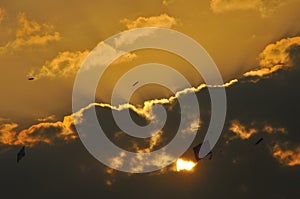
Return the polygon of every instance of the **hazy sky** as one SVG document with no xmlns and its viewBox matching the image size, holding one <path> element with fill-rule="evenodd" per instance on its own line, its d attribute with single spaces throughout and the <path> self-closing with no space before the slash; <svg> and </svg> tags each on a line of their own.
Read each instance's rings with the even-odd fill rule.
<svg viewBox="0 0 300 199">
<path fill-rule="evenodd" d="M 298 125 L 300 107 L 299 103 L 300 47 L 299 0 L 210 0 L 204 1 L 188 0 L 110 0 L 94 0 L 86 2 L 75 0 L 46 0 L 42 1 L 26 0 L 0 0 L 0 65 L 1 69 L 0 140 L 0 161 L 1 191 L 4 198 L 52 198 L 81 197 L 94 198 L 187 198 L 254 198 L 298 198 L 297 186 L 300 182 L 298 175 L 300 171 L 300 139 Z M 192 171 L 176 172 L 175 163 L 160 171 L 147 174 L 128 174 L 110 169 L 99 162 L 86 150 L 77 135 L 74 125 L 72 110 L 72 91 L 75 78 L 80 65 L 97 45 L 109 37 L 120 32 L 141 27 L 155 27 L 168 28 L 184 33 L 198 42 L 206 49 L 218 67 L 226 85 L 228 112 L 221 138 L 214 149 L 213 159 L 200 161 Z M 167 123 L 154 139 L 137 140 L 125 135 L 114 122 L 111 113 L 110 99 L 116 82 L 128 71 L 141 64 L 157 62 L 167 65 L 180 72 L 196 90 L 201 110 L 201 121 L 195 121 L 186 131 L 197 134 L 193 144 L 181 158 L 193 161 L 192 147 L 201 142 L 210 122 L 210 101 L 207 89 L 198 87 L 203 82 L 202 78 L 186 60 L 168 52 L 150 49 L 131 52 L 116 60 L 109 68 L 99 82 L 95 98 L 98 117 L 108 137 L 120 146 L 135 152 L 152 151 L 162 147 L 172 139 L 178 127 L 180 112 L 177 100 L 169 101 L 169 97 L 175 94 L 168 89 L 157 85 L 148 85 L 137 89 L 129 101 L 134 105 L 130 107 L 132 118 L 139 124 L 146 124 L 149 111 L 155 103 L 154 99 L 164 99 L 169 102 L 163 104 L 167 110 L 168 118 Z M 176 91 L 192 89 L 178 83 L 176 77 L 166 76 Z M 25 158 L 17 165 L 16 154 L 23 145 L 27 146 Z M 133 85 L 124 85 L 118 95 L 121 102 Z M 158 75 L 159 71 L 152 71 L 144 75 L 151 78 Z M 83 107 L 84 111 L 80 117 L 84 117 L 91 107 Z M 261 138 L 265 138 L 258 146 L 253 144 Z M 149 107 L 140 108 L 146 100 Z M 34 81 L 28 81 L 28 77 L 34 77 Z M 124 110 L 113 110 L 119 112 Z"/>
</svg>

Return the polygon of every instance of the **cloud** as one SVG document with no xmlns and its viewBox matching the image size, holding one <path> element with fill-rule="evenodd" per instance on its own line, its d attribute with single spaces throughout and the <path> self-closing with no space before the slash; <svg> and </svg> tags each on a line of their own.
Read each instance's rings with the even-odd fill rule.
<svg viewBox="0 0 300 199">
<path fill-rule="evenodd" d="M 230 11 L 241 10 L 258 10 L 260 13 L 262 17 L 267 17 L 271 15 L 276 9 L 285 4 L 283 1 L 279 0 L 211 0 L 210 2 L 210 6 L 213 12 L 216 13 L 221 13 Z"/>
<path fill-rule="evenodd" d="M 137 155 L 132 157 L 128 160 L 130 168 L 130 172 L 135 173 L 137 173 L 143 171 L 146 167 L 151 166 L 160 167 L 165 164 L 170 162 L 175 159 L 172 155 L 168 154 L 162 149 L 161 152 L 153 156 L 148 155 L 148 153 L 152 152 L 155 146 L 158 146 L 162 141 L 163 130 L 158 132 L 153 132 L 148 144 L 148 147 L 144 148 L 140 148 L 137 144 L 134 145 L 135 153 L 136 151 Z M 115 168 L 119 168 L 123 166 L 125 157 L 126 158 L 128 158 L 124 152 L 120 152 L 119 156 L 113 157 L 109 160 L 111 165 Z"/>
<path fill-rule="evenodd" d="M 87 57 L 89 53 L 94 53 L 99 61 L 100 59 L 103 60 L 102 64 L 110 63 L 110 61 L 114 61 L 114 64 L 120 64 L 131 61 L 137 58 L 137 55 L 134 53 L 127 52 L 116 60 L 111 59 L 124 53 L 125 52 L 115 49 L 124 45 L 133 43 L 139 38 L 147 36 L 154 33 L 155 29 L 151 30 L 145 30 L 142 34 L 128 35 L 126 36 L 122 35 L 118 38 L 115 39 L 114 47 L 101 41 L 102 47 L 101 52 L 97 52 L 97 48 L 92 51 L 87 50 L 83 51 L 79 51 L 71 52 L 70 51 L 60 52 L 53 60 L 45 62 L 39 71 L 33 70 L 27 75 L 30 77 L 34 77 L 37 79 L 45 77 L 52 78 L 57 78 L 74 76 L 77 72 L 83 60 Z M 176 24 L 176 20 L 166 14 L 163 14 L 159 16 L 153 16 L 148 18 L 140 17 L 133 21 L 126 19 L 121 20 L 127 27 L 129 29 L 140 27 L 146 27 L 150 26 L 170 28 Z M 23 14 L 19 17 L 19 21 L 24 27 L 17 31 L 17 38 L 14 42 L 7 44 L 6 48 L 10 48 L 14 46 L 19 42 L 21 46 L 25 45 L 24 38 L 30 37 L 30 41 L 26 41 L 26 43 L 31 43 L 33 36 L 31 35 L 41 32 L 41 28 L 48 29 L 51 27 L 45 24 L 42 26 L 33 21 L 27 21 L 25 15 Z M 96 62 L 97 60 L 88 60 L 92 62 Z M 89 63 L 92 65 L 94 63 Z M 1 47 L 0 50 L 1 53 Z"/>
<path fill-rule="evenodd" d="M 137 146 L 134 148 L 136 148 L 136 152 L 139 153 L 151 153 L 149 152 L 153 151 L 154 147 L 161 143 L 162 141 L 163 131 L 158 131 L 160 132 L 153 132 L 148 144 L 149 146 L 147 148 L 143 149 L 141 149 Z"/>
<path fill-rule="evenodd" d="M 278 133 L 283 134 L 288 134 L 288 132 L 285 128 L 281 127 L 275 127 L 269 124 L 263 125 L 265 126 L 260 125 L 255 122 L 252 122 L 251 127 L 252 125 L 251 129 L 249 126 L 248 128 L 239 121 L 237 120 L 233 120 L 229 129 L 231 132 L 235 134 L 234 136 L 229 139 L 229 141 L 232 140 L 239 138 L 243 140 L 245 140 L 250 139 L 253 135 L 258 133 L 259 132 L 264 132 L 270 134 L 274 134 Z M 253 127 L 254 124 L 257 124 L 256 127 Z"/>
<path fill-rule="evenodd" d="M 114 60 L 114 64 L 120 64 L 132 61 L 137 58 L 137 55 L 134 53 L 129 52 L 127 53 L 126 53 L 120 57 L 115 61 Z"/>
<path fill-rule="evenodd" d="M 169 28 L 173 28 L 171 27 L 177 24 L 177 20 L 167 14 L 162 14 L 158 16 L 144 17 L 139 17 L 135 20 L 130 20 L 126 18 L 121 20 L 121 23 L 125 24 L 128 29 L 138 28 L 145 27 L 152 27 Z"/>
<path fill-rule="evenodd" d="M 82 52 L 81 51 L 69 52 L 70 51 L 60 52 L 53 60 L 49 61 L 46 61 L 45 63 L 39 70 L 35 71 L 31 71 L 28 75 L 28 77 L 33 77 L 37 79 L 39 79 L 45 77 L 51 78 L 68 77 L 75 75 L 79 69 L 80 65 L 90 52 L 87 50 Z"/>
<path fill-rule="evenodd" d="M 8 42 L 5 46 L 0 46 L 0 54 L 7 53 L 11 53 L 15 51 L 20 50 L 26 47 L 33 46 L 43 45 L 53 41 L 59 41 L 61 38 L 60 34 L 54 30 L 54 27 L 48 24 L 44 23 L 45 24 L 40 24 L 35 21 L 31 21 L 27 19 L 25 13 L 21 13 L 18 17 L 18 24 L 19 28 L 16 32 L 16 39 L 13 41 Z"/>
<path fill-rule="evenodd" d="M 89 63 L 87 65 L 92 67 L 96 65 L 98 66 L 100 59 L 101 61 L 100 65 L 105 65 L 111 63 L 109 62 L 114 61 L 113 64 L 120 64 L 134 60 L 138 56 L 134 53 L 129 52 L 122 55 L 125 52 L 117 50 L 112 46 L 101 41 L 102 48 L 96 48 L 92 51 L 87 50 L 83 51 L 73 51 L 75 52 L 68 51 L 60 52 L 56 57 L 49 61 L 46 61 L 43 66 L 40 67 L 40 69 L 30 71 L 27 76 L 30 77 L 34 77 L 35 79 L 46 78 L 54 79 L 57 78 L 66 78 L 75 76 L 80 68 L 81 65 L 86 58 L 90 53 L 93 54 L 93 59 L 88 59 Z M 123 38 L 125 40 L 116 40 L 116 44 L 123 45 L 123 41 L 127 41 L 126 38 Z M 120 56 L 118 59 L 114 60 L 112 58 Z M 123 39 L 121 37 L 118 39 Z"/>
<path fill-rule="evenodd" d="M 196 119 L 191 123 L 190 123 L 188 127 L 182 130 L 183 133 L 187 133 L 196 134 L 199 129 L 201 128 L 202 122 L 200 119 Z"/>
<path fill-rule="evenodd" d="M 4 18 L 5 14 L 5 10 L 4 9 L 0 7 L 0 25 L 1 23 Z"/>
<path fill-rule="evenodd" d="M 285 70 L 290 68 L 294 66 L 293 54 L 291 53 L 293 48 L 296 46 L 300 46 L 300 37 L 295 37 L 291 38 L 288 38 L 280 40 L 273 44 L 269 44 L 263 51 L 259 56 L 259 68 L 245 73 L 245 74 L 242 75 L 245 77 L 267 77 L 276 72 L 279 70 Z"/>
<path fill-rule="evenodd" d="M 112 186 L 113 185 L 113 181 L 111 180 L 106 180 L 105 183 L 107 186 Z"/>
<path fill-rule="evenodd" d="M 249 139 L 251 136 L 259 132 L 258 131 L 258 130 L 254 128 L 247 128 L 243 125 L 237 120 L 235 120 L 231 122 L 231 125 L 229 129 L 231 132 L 235 134 L 235 136 L 231 138 L 234 139 L 239 138 L 243 140 Z"/>
<path fill-rule="evenodd" d="M 286 129 L 281 127 L 279 128 L 273 127 L 270 125 L 265 125 L 263 129 L 263 131 L 270 134 L 277 133 L 288 134 L 287 130 Z"/>
<path fill-rule="evenodd" d="M 291 150 L 289 149 L 282 149 L 282 148 L 279 144 L 275 144 L 275 145 L 273 148 L 273 157 L 277 159 L 280 163 L 286 166 L 295 166 L 300 165 L 300 146 L 298 146 Z"/>
<path fill-rule="evenodd" d="M 16 135 L 16 131 L 13 130 L 17 127 L 18 127 L 18 124 L 14 123 L 10 123 L 12 122 L 8 123 L 0 124 L 0 143 L 6 145 L 10 145 L 11 142 L 12 144 L 15 140 Z"/>
<path fill-rule="evenodd" d="M 42 118 L 37 119 L 37 121 L 42 122 L 51 121 L 55 121 L 56 120 L 56 116 L 55 115 L 52 115 Z"/>
<path fill-rule="evenodd" d="M 121 20 L 121 23 L 125 24 L 127 28 L 128 29 L 140 28 L 145 27 L 151 27 L 166 28 L 170 28 L 177 23 L 176 19 L 166 14 L 162 14 L 158 16 L 144 17 L 139 17 L 135 20 L 130 20 L 126 18 Z M 117 48 L 122 46 L 125 45 L 133 44 L 137 39 L 151 35 L 153 35 L 156 31 L 156 29 L 148 29 L 135 34 L 123 34 L 119 37 L 115 39 L 115 45 Z"/>
<path fill-rule="evenodd" d="M 33 125 L 26 129 L 24 129 L 18 132 L 16 130 L 19 125 L 15 123 L 9 122 L 2 123 L 0 126 L 0 144 L 5 145 L 12 145 L 10 146 L 19 145 L 25 145 L 31 147 L 39 143 L 53 144 L 54 141 L 59 140 L 63 140 L 67 141 L 72 140 L 78 138 L 74 131 L 73 125 L 74 125 L 73 115 L 70 116 L 65 116 L 63 121 L 51 122 L 44 122 Z"/>
</svg>

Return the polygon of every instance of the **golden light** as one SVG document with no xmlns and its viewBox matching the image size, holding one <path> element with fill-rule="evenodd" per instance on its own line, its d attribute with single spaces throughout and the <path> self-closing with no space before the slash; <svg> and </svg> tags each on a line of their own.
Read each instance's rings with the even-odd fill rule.
<svg viewBox="0 0 300 199">
<path fill-rule="evenodd" d="M 176 162 L 176 168 L 177 172 L 182 171 L 192 171 L 192 169 L 198 164 L 192 161 L 187 161 L 182 159 L 178 159 Z"/>
</svg>

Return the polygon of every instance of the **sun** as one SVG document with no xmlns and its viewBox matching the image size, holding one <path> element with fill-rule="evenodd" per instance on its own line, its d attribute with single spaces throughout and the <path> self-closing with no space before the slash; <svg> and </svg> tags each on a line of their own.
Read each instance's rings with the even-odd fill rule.
<svg viewBox="0 0 300 199">
<path fill-rule="evenodd" d="M 189 161 L 181 159 L 178 159 L 176 162 L 176 168 L 177 172 L 184 171 L 192 171 L 193 169 L 193 168 L 198 164 L 192 161 Z"/>
</svg>

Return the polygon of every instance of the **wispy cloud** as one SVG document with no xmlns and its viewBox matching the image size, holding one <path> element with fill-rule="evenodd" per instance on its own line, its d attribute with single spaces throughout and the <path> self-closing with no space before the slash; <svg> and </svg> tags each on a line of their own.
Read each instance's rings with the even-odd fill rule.
<svg viewBox="0 0 300 199">
<path fill-rule="evenodd" d="M 258 133 L 258 130 L 254 128 L 248 128 L 242 124 L 237 120 L 235 120 L 231 122 L 231 125 L 229 129 L 231 132 L 235 134 L 235 136 L 230 139 L 234 139 L 239 138 L 243 140 L 249 139 L 252 135 Z"/>
<path fill-rule="evenodd" d="M 59 32 L 55 31 L 53 26 L 45 23 L 44 24 L 40 24 L 35 21 L 29 20 L 27 18 L 24 12 L 18 15 L 18 27 L 19 27 L 16 32 L 16 36 L 15 40 L 9 42 L 5 45 L 4 46 L 0 46 L 0 54 L 7 53 L 12 53 L 16 51 L 20 50 L 26 47 L 33 46 L 43 45 L 53 41 L 58 41 L 62 38 L 61 37 Z"/>
<path fill-rule="evenodd" d="M 183 133 L 192 134 L 196 134 L 199 129 L 201 128 L 202 122 L 200 119 L 197 119 L 195 120 L 191 123 L 190 123 L 188 127 L 182 130 Z"/>
<path fill-rule="evenodd" d="M 273 148 L 272 154 L 273 152 L 273 157 L 277 159 L 280 163 L 286 166 L 295 166 L 300 165 L 300 146 L 298 146 L 292 149 L 283 149 L 283 147 L 278 144 L 275 144 Z"/>
<path fill-rule="evenodd" d="M 270 125 L 265 125 L 263 129 L 263 131 L 270 134 L 277 133 L 288 134 L 287 130 L 285 128 L 281 127 L 274 127 Z"/>
<path fill-rule="evenodd" d="M 286 3 L 285 1 L 277 0 L 211 0 L 210 5 L 211 8 L 214 13 L 221 13 L 230 11 L 241 10 L 258 10 L 260 13 L 262 17 L 267 17 L 274 13 L 275 10 Z"/>
<path fill-rule="evenodd" d="M 155 27 L 166 28 L 170 28 L 175 25 L 177 24 L 177 20 L 173 17 L 172 17 L 167 14 L 162 14 L 158 16 L 144 17 L 138 17 L 138 18 L 134 20 L 130 20 L 126 18 L 121 20 L 121 23 L 125 24 L 128 29 L 138 28 L 143 27 Z"/>
<path fill-rule="evenodd" d="M 89 51 L 87 50 L 82 52 L 80 51 L 71 52 L 67 51 L 59 53 L 54 59 L 50 61 L 46 61 L 44 65 L 38 70 L 36 71 L 34 70 L 29 73 L 28 76 L 31 77 L 38 79 L 45 77 L 51 78 L 68 77 L 73 76 L 76 74 L 80 67 L 80 65 L 89 53 Z"/>
<path fill-rule="evenodd" d="M 249 139 L 254 135 L 260 132 L 264 132 L 270 134 L 274 134 L 278 133 L 283 134 L 288 134 L 288 132 L 285 128 L 281 127 L 275 127 L 269 124 L 267 124 L 263 126 L 259 124 L 256 123 L 258 122 L 253 122 L 249 125 L 242 124 L 241 122 L 237 120 L 232 120 L 229 129 L 234 135 L 234 136 L 228 139 L 231 140 L 239 138 L 243 140 L 245 140 Z"/>
<path fill-rule="evenodd" d="M 90 53 L 89 49 L 84 51 L 73 51 L 75 52 L 68 51 L 60 52 L 56 57 L 49 61 L 46 61 L 43 66 L 40 67 L 40 69 L 36 69 L 29 72 L 27 76 L 30 77 L 34 77 L 35 79 L 48 78 L 52 79 L 74 77 L 77 73 L 81 65 L 86 58 Z M 113 64 L 120 64 L 134 60 L 138 56 L 133 53 L 125 53 L 124 55 L 119 57 Z M 109 60 L 116 55 L 123 53 L 121 52 L 117 52 L 107 45 L 106 46 L 105 50 L 107 50 L 105 54 L 101 54 L 101 56 L 106 56 L 105 60 Z"/>
<path fill-rule="evenodd" d="M 37 121 L 41 122 L 54 121 L 56 120 L 56 116 L 55 115 L 51 115 L 49 116 L 45 116 L 47 117 L 37 119 Z"/>
</svg>

